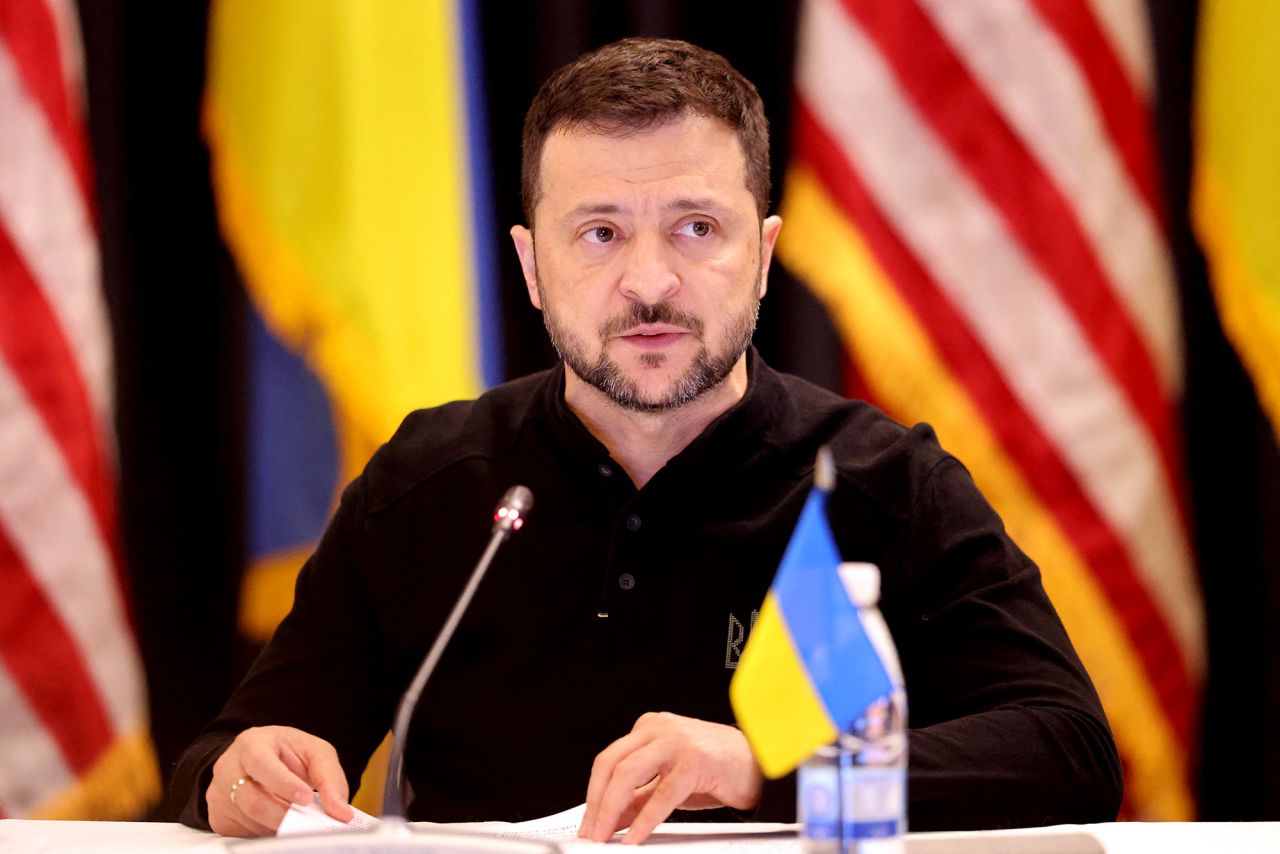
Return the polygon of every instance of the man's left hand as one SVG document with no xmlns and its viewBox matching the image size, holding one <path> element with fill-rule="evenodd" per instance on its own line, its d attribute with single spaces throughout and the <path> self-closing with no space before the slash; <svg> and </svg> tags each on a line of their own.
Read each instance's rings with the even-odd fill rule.
<svg viewBox="0 0 1280 854">
<path fill-rule="evenodd" d="M 638 719 L 631 732 L 602 751 L 594 761 L 586 799 L 586 810 L 578 836 L 600 842 L 608 841 L 618 829 L 631 826 L 622 842 L 641 843 L 676 808 L 701 809 L 725 806 L 743 810 L 754 808 L 760 797 L 763 777 L 743 733 L 733 727 L 667 713 L 647 713 Z"/>
</svg>

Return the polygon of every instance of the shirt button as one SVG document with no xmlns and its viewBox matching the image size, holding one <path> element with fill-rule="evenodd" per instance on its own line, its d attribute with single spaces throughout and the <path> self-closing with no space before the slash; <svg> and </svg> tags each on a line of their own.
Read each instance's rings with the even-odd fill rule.
<svg viewBox="0 0 1280 854">
<path fill-rule="evenodd" d="M 635 577 L 629 573 L 624 573 L 618 577 L 618 584 L 621 589 L 626 590 L 630 590 L 635 587 L 636 581 Z"/>
<path fill-rule="evenodd" d="M 602 462 L 598 466 L 598 473 L 603 477 L 608 478 L 612 476 L 614 472 L 613 468 L 610 464 Z"/>
<path fill-rule="evenodd" d="M 624 521 L 625 526 L 629 531 L 636 532 L 641 526 L 641 519 L 639 515 L 633 513 L 627 516 Z"/>
</svg>

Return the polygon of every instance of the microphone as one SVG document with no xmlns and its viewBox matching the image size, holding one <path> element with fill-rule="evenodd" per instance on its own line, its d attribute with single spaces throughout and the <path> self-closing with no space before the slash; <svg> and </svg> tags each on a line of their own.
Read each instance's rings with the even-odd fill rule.
<svg viewBox="0 0 1280 854">
<path fill-rule="evenodd" d="M 458 599 L 411 683 L 401 699 L 392 732 L 393 738 L 385 781 L 382 814 L 383 821 L 404 819 L 407 806 L 405 794 L 403 765 L 405 744 L 410 721 L 422 691 L 442 655 L 500 545 L 522 527 L 526 516 L 533 504 L 533 492 L 523 485 L 516 485 L 507 490 L 495 509 L 491 537 L 487 546 L 477 563 L 466 586 Z"/>
<path fill-rule="evenodd" d="M 446 827 L 414 832 L 405 819 L 406 810 L 403 766 L 405 743 L 411 717 L 421 693 L 434 670 L 500 545 L 522 527 L 533 502 L 532 491 L 518 484 L 504 494 L 494 513 L 490 539 L 468 581 L 399 704 L 392 733 L 393 738 L 384 790 L 382 817 L 377 828 L 371 831 L 309 834 L 286 837 L 268 837 L 224 842 L 229 851 L 250 854 L 422 854 L 560 854 L 559 846 L 548 840 L 485 836 L 475 832 L 451 831 Z"/>
<path fill-rule="evenodd" d="M 517 485 L 510 488 L 503 496 L 494 514 L 494 533 L 501 531 L 505 532 L 504 540 L 512 531 L 518 531 L 523 525 L 524 517 L 533 506 L 533 496 L 531 491 L 523 485 Z"/>
</svg>

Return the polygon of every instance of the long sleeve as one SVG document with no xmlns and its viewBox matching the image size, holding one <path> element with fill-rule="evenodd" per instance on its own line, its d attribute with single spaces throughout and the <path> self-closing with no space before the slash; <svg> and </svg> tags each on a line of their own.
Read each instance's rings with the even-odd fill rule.
<svg viewBox="0 0 1280 854">
<path fill-rule="evenodd" d="M 239 732 L 253 726 L 282 725 L 295 727 L 329 741 L 336 749 L 353 792 L 368 758 L 390 725 L 396 690 L 389 682 L 377 624 L 361 570 L 359 542 L 363 517 L 363 478 L 350 485 L 317 550 L 298 575 L 293 608 L 222 711 L 179 758 L 171 778 L 166 807 L 171 816 L 192 827 L 209 828 L 204 795 L 212 775 L 212 765 Z"/>
<path fill-rule="evenodd" d="M 807 491 L 818 443 L 832 444 L 841 476 L 829 513 L 842 556 L 878 563 L 883 573 L 882 609 L 901 653 L 911 710 L 910 820 L 916 830 L 1114 819 L 1121 784 L 1116 754 L 1098 699 L 1041 585 L 1038 569 L 1012 542 L 962 466 L 940 449 L 927 425 L 906 430 L 865 404 L 846 401 L 773 373 L 760 364 L 743 404 L 726 414 L 639 491 L 613 477 L 608 453 L 564 407 L 562 375 L 554 372 L 503 386 L 478 400 L 414 413 L 346 492 L 320 547 L 299 576 L 294 608 L 223 711 L 181 758 L 171 783 L 171 814 L 202 828 L 210 767 L 235 735 L 249 726 L 294 725 L 333 743 L 352 787 L 391 720 L 394 705 L 456 597 L 487 535 L 491 502 L 513 483 L 527 483 L 541 498 L 535 521 L 496 561 L 416 712 L 405 770 L 417 794 L 411 816 L 435 820 L 521 819 L 557 811 L 582 800 L 594 755 L 630 729 L 639 714 L 659 708 L 723 723 L 733 719 L 727 696 L 733 660 L 772 577 Z M 754 817 L 774 821 L 794 816 L 794 782 L 769 783 Z M 530 739 L 504 739 L 514 707 Z"/>
<path fill-rule="evenodd" d="M 1042 586 L 1039 570 L 1009 539 L 997 514 L 984 500 L 961 463 L 936 451 L 931 431 L 911 431 L 903 447 L 933 446 L 934 452 L 886 455 L 897 462 L 884 472 L 854 474 L 837 490 L 833 526 L 847 538 L 841 551 L 848 557 L 878 561 L 883 577 L 882 607 L 902 659 L 909 703 L 908 819 L 911 830 L 976 829 L 1114 820 L 1121 798 L 1122 778 L 1116 750 L 1097 696 Z M 795 819 L 795 774 L 767 782 L 751 820 L 788 821 Z"/>
<path fill-rule="evenodd" d="M 1115 820 L 1122 791 L 1122 777 L 1116 750 L 1096 692 L 1043 588 L 1038 567 L 1011 542 L 997 517 L 960 464 L 948 457 L 932 469 L 912 509 L 898 574 L 902 587 L 891 607 L 907 684 L 911 718 L 909 792 L 911 826 L 916 830 L 1020 826 Z"/>
</svg>

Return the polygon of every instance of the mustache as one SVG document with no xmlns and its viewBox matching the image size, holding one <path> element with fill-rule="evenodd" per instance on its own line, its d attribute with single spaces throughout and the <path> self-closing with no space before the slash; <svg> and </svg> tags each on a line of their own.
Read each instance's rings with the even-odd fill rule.
<svg viewBox="0 0 1280 854">
<path fill-rule="evenodd" d="M 703 323 L 700 318 L 684 311 L 667 302 L 651 304 L 633 303 L 624 313 L 609 319 L 602 325 L 600 333 L 604 340 L 620 335 L 637 326 L 652 324 L 662 324 L 680 327 L 701 338 L 703 331 Z"/>
</svg>

